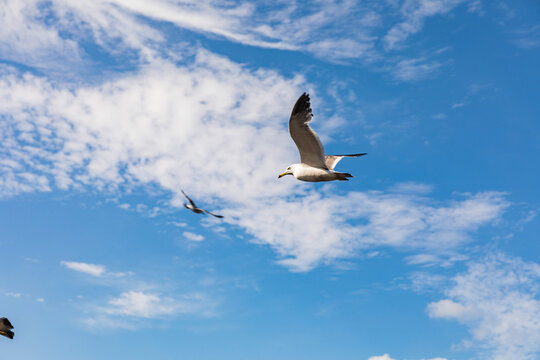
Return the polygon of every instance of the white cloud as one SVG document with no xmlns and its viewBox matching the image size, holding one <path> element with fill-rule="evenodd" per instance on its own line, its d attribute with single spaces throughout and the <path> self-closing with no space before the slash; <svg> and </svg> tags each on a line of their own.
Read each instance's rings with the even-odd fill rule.
<svg viewBox="0 0 540 360">
<path fill-rule="evenodd" d="M 430 61 L 425 58 L 415 58 L 411 59 L 406 59 L 398 61 L 392 69 L 392 73 L 395 79 L 402 81 L 408 82 L 412 82 L 421 80 L 429 77 L 442 65 L 438 62 L 433 60 Z"/>
<path fill-rule="evenodd" d="M 390 29 L 384 38 L 385 45 L 387 49 L 393 49 L 398 45 L 406 40 L 409 36 L 418 32 L 422 29 L 426 18 L 438 15 L 446 14 L 459 4 L 465 0 L 405 0 L 400 10 L 403 21 L 397 24 Z"/>
<path fill-rule="evenodd" d="M 105 276 L 112 277 L 121 277 L 130 276 L 134 274 L 132 271 L 126 272 L 110 272 L 106 271 L 106 267 L 104 265 L 92 264 L 81 262 L 61 261 L 60 264 L 72 270 L 80 272 L 96 277 L 101 277 Z"/>
<path fill-rule="evenodd" d="M 430 303 L 428 307 L 428 312 L 431 317 L 442 318 L 458 318 L 462 317 L 466 315 L 467 310 L 464 306 L 460 304 L 447 299 L 443 300 L 436 302 Z"/>
<path fill-rule="evenodd" d="M 191 232 L 186 232 L 183 232 L 184 237 L 191 241 L 198 242 L 202 241 L 204 240 L 204 236 Z"/>
<path fill-rule="evenodd" d="M 462 102 L 460 103 L 456 103 L 452 104 L 452 109 L 458 108 L 462 107 L 466 105 L 467 104 Z"/>
<path fill-rule="evenodd" d="M 512 42 L 520 48 L 525 49 L 532 49 L 540 47 L 540 25 L 536 25 L 529 27 L 524 27 L 511 31 L 511 33 L 513 36 Z"/>
<path fill-rule="evenodd" d="M 329 262 L 337 258 L 352 256 L 360 250 L 386 246 L 414 250 L 422 249 L 436 254 L 450 252 L 469 240 L 469 233 L 474 231 L 480 226 L 498 219 L 508 204 L 499 193 L 481 193 L 447 205 L 434 203 L 428 198 L 416 195 L 384 193 L 383 192 L 350 192 L 346 196 L 326 195 L 312 193 L 292 201 L 285 199 L 266 199 L 266 206 L 230 212 L 233 222 L 245 228 L 247 232 L 253 234 L 259 243 L 272 245 L 283 259 L 279 262 L 299 271 L 306 271 L 320 263 Z M 320 240 L 313 242 L 313 237 Z"/>
<path fill-rule="evenodd" d="M 371 34 L 371 29 L 380 25 L 380 16 L 369 6 L 346 0 L 338 0 L 305 4 L 300 2 L 275 3 L 273 7 L 239 1 L 227 1 L 206 0 L 182 2 L 167 0 L 156 0 L 151 3 L 139 0 L 56 0 L 52 1 L 36 0 L 22 0 L 16 1 L 2 0 L 0 19 L 5 26 L 0 39 L 0 53 L 14 60 L 36 65 L 47 60 L 47 56 L 63 57 L 65 62 L 73 56 L 79 58 L 81 51 L 75 41 L 92 37 L 94 42 L 113 53 L 119 54 L 119 49 L 134 49 L 144 61 L 152 61 L 164 55 L 179 58 L 177 54 L 162 47 L 169 37 L 156 26 L 155 22 L 169 23 L 179 28 L 243 44 L 267 48 L 311 51 L 314 55 L 330 59 L 371 57 L 375 38 Z M 44 13 L 55 20 L 47 21 Z M 329 25 L 340 23 L 340 29 Z"/>
<path fill-rule="evenodd" d="M 344 196 L 334 194 L 332 184 L 318 194 L 308 186 L 292 179 L 277 179 L 276 175 L 297 158 L 297 152 L 287 132 L 287 121 L 292 104 L 306 86 L 302 77 L 285 78 L 275 72 L 261 69 L 253 71 L 200 49 L 192 62 L 180 67 L 167 62 L 153 63 L 136 72 L 98 85 L 73 88 L 52 83 L 43 78 L 5 68 L 0 84 L 0 138 L 7 146 L 0 148 L 0 157 L 7 160 L 0 169 L 3 179 L 13 179 L 10 184 L 0 184 L 0 196 L 11 196 L 21 191 L 45 191 L 40 182 L 28 182 L 26 173 L 45 180 L 47 188 L 74 189 L 94 188 L 106 193 L 121 193 L 134 187 L 151 184 L 172 195 L 172 206 L 182 206 L 184 198 L 178 189 L 187 188 L 199 199 L 226 216 L 225 221 L 239 226 L 255 237 L 256 242 L 272 246 L 279 254 L 281 263 L 299 271 L 306 271 L 322 263 L 331 263 L 334 259 L 353 256 L 363 249 L 390 246 L 428 253 L 449 251 L 469 240 L 469 234 L 481 226 L 497 220 L 508 205 L 502 194 L 491 192 L 463 196 L 461 200 L 445 203 L 436 202 L 423 195 L 431 189 L 423 184 L 398 185 L 399 193 L 352 192 Z M 154 217 L 161 208 L 144 206 Z M 314 127 L 320 126 L 315 118 Z"/>
<path fill-rule="evenodd" d="M 431 117 L 434 119 L 443 119 L 447 118 L 447 115 L 443 113 L 439 113 L 434 115 Z"/>
<path fill-rule="evenodd" d="M 91 264 L 80 262 L 61 261 L 62 265 L 72 270 L 84 273 L 92 276 L 99 277 L 105 274 L 106 270 L 105 266 L 101 265 Z"/>
<path fill-rule="evenodd" d="M 430 316 L 435 318 L 454 319 L 466 325 L 470 330 L 474 344 L 478 345 L 480 353 L 487 358 L 496 360 L 519 359 L 537 359 L 540 353 L 540 289 L 538 280 L 540 276 L 540 265 L 524 261 L 520 259 L 506 256 L 500 253 L 488 255 L 478 261 L 470 263 L 467 271 L 454 277 L 452 286 L 445 291 L 447 298 L 429 304 L 427 309 Z"/>
<path fill-rule="evenodd" d="M 182 2 L 167 0 L 156 0 L 150 3 L 140 0 L 52 0 L 22 0 L 16 1 L 3 0 L 5 9 L 0 15 L 5 31 L 0 34 L 0 57 L 35 67 L 56 67 L 57 73 L 62 74 L 59 69 L 74 68 L 76 63 L 86 61 L 87 56 L 81 43 L 91 41 L 105 49 L 111 56 L 126 57 L 135 56 L 144 63 L 158 61 L 163 58 L 182 59 L 190 55 L 192 46 L 187 42 L 171 41 L 170 36 L 160 25 L 164 23 L 211 37 L 253 46 L 266 48 L 309 52 L 314 56 L 330 61 L 340 62 L 355 59 L 368 66 L 385 61 L 385 56 L 379 45 L 382 41 L 388 49 L 393 49 L 410 35 L 421 30 L 425 18 L 450 11 L 463 0 L 406 0 L 400 11 L 401 22 L 396 25 L 390 4 L 375 4 L 345 0 L 335 0 L 308 3 L 296 1 L 274 3 L 272 7 L 261 4 L 232 1 L 206 0 Z M 413 70 L 421 79 L 441 65 L 434 61 L 421 64 L 401 64 L 405 69 L 395 74 L 396 79 L 409 81 Z M 388 23 L 392 27 L 385 36 L 379 34 Z M 86 71 L 87 66 L 77 66 L 78 71 Z"/>
<path fill-rule="evenodd" d="M 48 67 L 61 58 L 65 63 L 80 60 L 80 51 L 77 43 L 73 40 L 61 37 L 57 28 L 47 25 L 44 20 L 48 14 L 49 8 L 44 1 L 36 0 L 22 0 L 18 1 L 6 0 L 0 0 L 0 21 L 2 28 L 0 35 L 0 56 L 5 59 L 39 67 Z"/>
<path fill-rule="evenodd" d="M 41 297 L 37 298 L 36 297 L 36 301 L 41 303 L 45 302 L 45 299 Z"/>
<path fill-rule="evenodd" d="M 403 182 L 395 184 L 388 189 L 391 192 L 402 193 L 423 194 L 427 194 L 431 193 L 434 189 L 433 185 L 426 184 L 413 182 Z"/>
<path fill-rule="evenodd" d="M 147 293 L 140 291 L 129 291 L 119 294 L 121 295 L 108 301 L 109 306 L 101 309 L 103 313 L 110 315 L 115 315 L 146 318 L 154 318 L 166 315 L 188 314 L 195 313 L 204 313 L 209 314 L 208 307 L 209 302 L 204 296 L 199 294 L 185 295 L 180 298 L 164 297 L 154 293 Z"/>
<path fill-rule="evenodd" d="M 408 276 L 410 283 L 400 286 L 405 289 L 411 289 L 417 293 L 423 293 L 438 289 L 445 283 L 446 279 L 444 276 L 436 274 L 425 272 L 414 272 Z"/>
<path fill-rule="evenodd" d="M 10 292 L 6 292 L 5 294 L 4 292 L 4 295 L 10 297 L 19 298 L 23 295 L 19 293 Z"/>
<path fill-rule="evenodd" d="M 391 358 L 389 354 L 384 354 L 380 356 L 373 356 L 368 359 L 369 360 L 395 360 L 397 359 Z M 424 360 L 447 360 L 446 358 L 436 357 L 437 358 L 425 359 L 421 359 Z"/>
<path fill-rule="evenodd" d="M 368 359 L 369 360 L 396 360 L 392 358 L 387 354 L 384 354 L 380 356 L 373 356 Z"/>
</svg>

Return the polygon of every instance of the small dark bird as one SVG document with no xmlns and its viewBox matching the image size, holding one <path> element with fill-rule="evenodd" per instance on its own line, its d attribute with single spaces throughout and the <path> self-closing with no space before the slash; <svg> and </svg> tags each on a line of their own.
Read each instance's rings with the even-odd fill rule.
<svg viewBox="0 0 540 360">
<path fill-rule="evenodd" d="M 189 204 L 184 204 L 185 207 L 193 212 L 198 214 L 203 213 L 203 214 L 206 213 L 215 217 L 219 218 L 223 218 L 223 216 L 214 214 L 208 211 L 197 207 L 193 201 L 187 196 L 183 190 L 181 190 L 184 195 L 187 199 L 188 200 Z"/>
<path fill-rule="evenodd" d="M 14 332 L 12 331 L 13 327 L 9 320 L 7 318 L 3 317 L 1 318 L 0 319 L 0 335 L 6 336 L 7 337 L 11 339 L 13 339 L 14 335 Z"/>
</svg>

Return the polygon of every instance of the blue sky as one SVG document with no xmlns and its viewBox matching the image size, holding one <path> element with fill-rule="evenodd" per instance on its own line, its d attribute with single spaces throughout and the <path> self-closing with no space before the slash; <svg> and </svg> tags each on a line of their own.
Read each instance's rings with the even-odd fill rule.
<svg viewBox="0 0 540 360">
<path fill-rule="evenodd" d="M 381 360 L 536 359 L 540 357 L 540 279 L 539 211 L 540 5 L 535 1 L 436 0 L 338 1 L 242 1 L 1 0 L 0 7 L 0 251 L 4 264 L 0 282 L 1 316 L 7 316 L 15 326 L 16 340 L 1 339 L 2 355 L 15 359 L 308 359 Z M 351 182 L 309 183 L 276 176 L 299 157 L 288 131 L 288 117 L 296 99 L 305 91 L 312 95 L 313 127 L 322 138 L 327 154 L 369 152 L 367 157 L 343 160 L 336 169 L 355 174 Z M 226 216 L 223 221 L 184 210 L 182 188 L 201 206 Z"/>
</svg>

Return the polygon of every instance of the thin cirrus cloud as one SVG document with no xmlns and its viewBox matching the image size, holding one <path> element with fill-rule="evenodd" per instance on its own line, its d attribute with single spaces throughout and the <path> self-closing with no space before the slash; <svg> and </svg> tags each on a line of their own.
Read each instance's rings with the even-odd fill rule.
<svg viewBox="0 0 540 360">
<path fill-rule="evenodd" d="M 113 298 L 108 301 L 108 306 L 101 308 L 101 312 L 108 315 L 122 316 L 144 318 L 154 318 L 166 315 L 193 314 L 198 314 L 206 316 L 212 316 L 209 305 L 209 301 L 205 296 L 198 294 L 183 295 L 179 297 L 172 297 L 162 296 L 156 293 L 139 291 L 131 291 L 122 292 L 118 297 Z"/>
<path fill-rule="evenodd" d="M 132 330 L 136 330 L 140 328 L 141 321 L 145 320 L 162 319 L 168 319 L 180 316 L 193 316 L 206 318 L 217 316 L 216 309 L 216 301 L 210 299 L 204 294 L 197 293 L 168 296 L 152 291 L 129 290 L 121 293 L 118 296 L 112 297 L 104 304 L 98 305 L 94 304 L 87 307 L 87 313 L 91 313 L 88 317 L 81 319 L 81 323 L 89 329 L 117 328 Z M 143 323 L 145 327 L 149 326 L 147 321 Z"/>
<path fill-rule="evenodd" d="M 461 3 L 465 2 L 465 0 L 405 0 L 400 9 L 401 16 L 403 20 L 392 27 L 384 37 L 383 40 L 386 48 L 391 50 L 395 48 L 406 40 L 412 35 L 420 31 L 422 28 L 426 19 L 433 16 L 445 14 L 449 12 Z"/>
<path fill-rule="evenodd" d="M 108 272 L 105 266 L 103 265 L 86 263 L 82 262 L 66 261 L 61 261 L 60 264 L 69 269 L 75 271 L 83 273 L 91 276 L 98 277 L 110 276 L 115 277 L 122 277 L 132 275 L 134 274 L 131 272 Z"/>
<path fill-rule="evenodd" d="M 155 290 L 126 290 L 115 296 L 110 297 L 106 302 L 94 299 L 89 303 L 81 305 L 89 315 L 80 322 L 89 329 L 120 328 L 135 330 L 142 319 L 170 319 L 179 316 L 193 316 L 206 318 L 216 316 L 217 301 L 202 293 L 192 292 L 194 293 L 165 295 Z"/>
<path fill-rule="evenodd" d="M 490 253 L 479 260 L 470 262 L 466 271 L 453 277 L 451 283 L 444 291 L 446 298 L 430 303 L 426 309 L 430 317 L 457 321 L 465 325 L 470 331 L 472 339 L 463 341 L 464 346 L 476 346 L 483 349 L 485 357 L 496 360 L 517 359 L 537 359 L 540 354 L 540 291 L 538 283 L 540 276 L 540 265 L 499 253 Z"/>
<path fill-rule="evenodd" d="M 0 17 L 7 26 L 7 30 L 0 38 L 2 54 L 16 49 L 14 56 L 19 62 L 23 57 L 32 57 L 32 51 L 37 53 L 34 57 L 56 53 L 59 57 L 63 53 L 80 54 L 81 49 L 75 41 L 60 35 L 66 32 L 83 39 L 89 32 L 95 42 L 113 52 L 119 41 L 126 47 L 137 50 L 142 59 L 149 60 L 163 53 L 159 47 L 167 40 L 165 34 L 140 17 L 172 24 L 180 28 L 230 41 L 253 46 L 286 50 L 307 50 L 338 58 L 363 57 L 373 45 L 374 39 L 367 31 L 379 23 L 379 16 L 372 10 L 349 1 L 331 1 L 308 6 L 297 3 L 279 4 L 271 9 L 240 1 L 225 3 L 218 1 L 178 2 L 160 0 L 149 3 L 137 0 L 133 1 L 118 0 L 92 1 L 57 0 L 49 2 L 38 0 L 23 0 L 15 3 L 7 2 L 5 11 Z M 333 23 L 346 19 L 351 13 L 355 13 L 355 32 L 347 32 L 348 37 L 342 41 L 334 41 L 338 38 L 326 28 Z M 40 14 L 44 12 L 57 18 L 54 22 L 46 22 Z M 31 39 L 29 49 L 16 40 L 21 37 Z M 311 35 L 318 30 L 320 41 L 314 41 Z"/>
<path fill-rule="evenodd" d="M 185 43 L 171 42 L 168 35 L 159 24 L 165 23 L 210 37 L 257 47 L 306 52 L 329 61 L 341 62 L 356 59 L 373 70 L 389 72 L 396 80 L 405 82 L 418 81 L 432 76 L 445 63 L 431 58 L 439 53 L 412 57 L 396 56 L 395 49 L 412 35 L 420 31 L 426 18 L 450 12 L 463 1 L 455 0 L 406 1 L 397 6 L 386 4 L 372 5 L 345 0 L 310 3 L 294 2 L 280 3 L 270 7 L 238 1 L 225 3 L 211 0 L 185 3 L 166 0 L 153 1 L 151 5 L 143 1 L 110 0 L 96 1 L 57 0 L 48 2 L 37 0 L 24 0 L 17 2 L 8 2 L 5 13 L 0 13 L 0 22 L 7 24 L 6 29 L 0 36 L 0 55 L 10 60 L 41 68 L 58 66 L 58 62 L 64 65 L 85 61 L 84 43 L 92 42 L 102 47 L 112 56 L 128 56 L 134 51 L 141 63 L 172 59 L 180 59 L 191 53 L 191 47 Z M 45 22 L 43 12 L 56 20 Z"/>
<path fill-rule="evenodd" d="M 92 264 L 79 262 L 65 261 L 61 261 L 61 264 L 69 269 L 87 274 L 92 276 L 99 277 L 105 274 L 106 269 L 105 266 L 101 265 Z"/>
</svg>

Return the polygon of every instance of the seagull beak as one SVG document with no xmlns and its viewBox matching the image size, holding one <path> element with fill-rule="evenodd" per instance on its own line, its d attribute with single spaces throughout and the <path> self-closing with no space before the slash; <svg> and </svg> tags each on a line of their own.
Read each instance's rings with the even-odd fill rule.
<svg viewBox="0 0 540 360">
<path fill-rule="evenodd" d="M 279 174 L 278 177 L 279 178 L 283 177 L 284 176 L 288 174 L 284 172 L 284 173 Z"/>
</svg>

